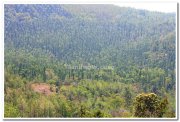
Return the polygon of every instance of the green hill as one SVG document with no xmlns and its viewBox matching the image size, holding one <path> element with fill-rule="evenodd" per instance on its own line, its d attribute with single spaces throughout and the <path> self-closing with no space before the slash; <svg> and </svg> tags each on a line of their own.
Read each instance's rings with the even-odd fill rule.
<svg viewBox="0 0 180 122">
<path fill-rule="evenodd" d="M 66 4 L 62 5 L 54 4 L 28 4 L 30 5 L 19 4 L 13 5 L 9 4 L 5 4 L 4 9 L 5 29 L 4 33 L 5 53 L 5 116 L 38 117 L 131 117 L 134 115 L 133 102 L 135 96 L 143 92 L 147 93 L 152 92 L 156 94 L 161 98 L 167 98 L 169 103 L 166 112 L 163 117 L 175 117 L 175 74 L 175 61 L 176 57 L 175 52 L 176 47 L 175 42 L 176 38 L 175 29 L 175 13 L 170 13 L 152 12 L 130 8 L 114 6 L 115 5 L 99 4 Z M 30 87 L 33 82 L 44 82 L 51 85 L 50 89 L 56 89 L 56 94 L 48 96 L 34 91 Z M 33 100 L 32 106 L 38 105 L 34 108 L 30 105 Z M 47 103 L 49 108 L 45 107 Z"/>
</svg>

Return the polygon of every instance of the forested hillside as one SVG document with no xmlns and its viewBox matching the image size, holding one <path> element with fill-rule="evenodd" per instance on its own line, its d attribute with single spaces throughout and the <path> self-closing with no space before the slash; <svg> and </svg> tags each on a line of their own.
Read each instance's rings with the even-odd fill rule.
<svg viewBox="0 0 180 122">
<path fill-rule="evenodd" d="M 119 7 L 112 5 L 99 5 L 91 4 L 87 5 L 83 4 L 79 5 L 37 4 L 27 5 L 19 4 L 13 5 L 7 3 L 4 7 L 4 16 L 5 26 L 4 35 L 5 65 L 4 69 L 5 75 L 4 87 L 5 99 L 5 117 L 118 117 L 122 118 L 127 117 L 175 117 L 176 105 L 175 95 L 176 89 L 176 69 L 175 65 L 176 57 L 175 52 L 176 46 L 175 17 L 175 13 L 168 13 L 152 12 L 130 8 Z"/>
</svg>

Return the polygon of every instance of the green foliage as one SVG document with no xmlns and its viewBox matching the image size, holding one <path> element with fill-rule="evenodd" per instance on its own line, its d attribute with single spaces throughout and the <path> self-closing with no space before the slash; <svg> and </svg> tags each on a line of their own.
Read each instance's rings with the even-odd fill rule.
<svg viewBox="0 0 180 122">
<path fill-rule="evenodd" d="M 133 114 L 137 117 L 175 117 L 175 112 L 176 108 L 175 101 L 176 80 L 175 59 L 175 45 L 176 36 L 175 29 L 175 13 L 163 13 L 132 9 L 133 8 L 123 8 L 112 5 L 17 5 L 7 5 L 4 6 L 5 16 L 5 30 L 4 36 L 5 52 L 4 57 L 5 81 L 4 85 L 5 101 L 5 117 L 132 117 Z M 36 90 L 32 88 L 32 83 L 37 83 L 41 84 L 42 82 L 48 86 L 47 88 L 40 87 Z M 142 94 L 136 97 L 136 95 L 143 92 L 147 93 L 152 92 L 156 94 Z M 39 91 L 49 92 L 49 94 L 43 94 Z M 135 104 L 133 105 L 133 98 L 135 98 Z M 133 113 L 133 106 L 135 109 L 135 113 Z"/>
<path fill-rule="evenodd" d="M 50 84 L 54 84 L 55 86 L 56 82 L 56 81 L 52 79 L 47 82 Z"/>
<path fill-rule="evenodd" d="M 12 103 L 5 103 L 5 106 L 4 117 L 12 118 L 15 117 L 20 117 L 18 108 L 15 106 L 14 107 Z"/>
<path fill-rule="evenodd" d="M 126 105 L 124 106 L 129 107 L 130 107 L 132 103 L 132 94 L 129 89 L 130 88 L 125 88 L 124 97 L 125 97 L 125 101 Z"/>
<path fill-rule="evenodd" d="M 5 72 L 5 82 L 6 86 L 5 84 L 6 88 L 5 89 L 8 87 L 15 88 L 19 88 L 24 86 L 25 80 L 26 79 L 23 79 L 19 76 L 13 74 L 6 71 Z"/>
<path fill-rule="evenodd" d="M 153 93 L 148 93 L 150 94 L 141 94 L 137 96 L 136 96 L 134 105 L 135 107 L 135 112 L 134 116 L 137 117 L 162 117 L 163 115 L 166 111 L 166 110 L 168 103 L 167 99 L 165 99 L 161 101 L 160 100 L 157 95 Z"/>
<path fill-rule="evenodd" d="M 93 115 L 92 114 L 86 106 L 82 104 L 83 105 L 80 105 L 77 115 L 79 117 L 84 117 L 82 118 L 87 117 L 93 117 Z"/>
<path fill-rule="evenodd" d="M 98 118 L 107 117 L 111 117 L 109 114 L 105 113 L 100 110 L 97 110 L 95 111 L 93 116 Z"/>
</svg>

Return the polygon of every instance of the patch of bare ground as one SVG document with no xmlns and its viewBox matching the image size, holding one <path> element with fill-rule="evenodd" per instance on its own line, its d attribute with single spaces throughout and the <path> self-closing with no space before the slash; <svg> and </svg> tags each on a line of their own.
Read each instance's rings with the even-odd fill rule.
<svg viewBox="0 0 180 122">
<path fill-rule="evenodd" d="M 32 84 L 31 85 L 31 89 L 36 92 L 41 93 L 45 95 L 50 95 L 54 93 L 55 93 L 55 88 L 52 86 L 48 84 L 44 83 L 34 83 Z"/>
</svg>

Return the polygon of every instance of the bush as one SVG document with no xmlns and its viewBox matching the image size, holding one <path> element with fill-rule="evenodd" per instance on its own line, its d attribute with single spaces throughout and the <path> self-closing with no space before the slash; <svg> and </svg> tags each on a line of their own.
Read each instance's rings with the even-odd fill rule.
<svg viewBox="0 0 180 122">
<path fill-rule="evenodd" d="M 135 111 L 134 116 L 137 117 L 162 117 L 166 110 L 167 106 L 168 103 L 167 98 L 163 100 L 160 100 L 160 99 L 157 95 L 153 93 L 146 94 L 142 93 L 144 94 L 141 94 L 137 96 L 136 96 L 134 104 Z"/>
</svg>

